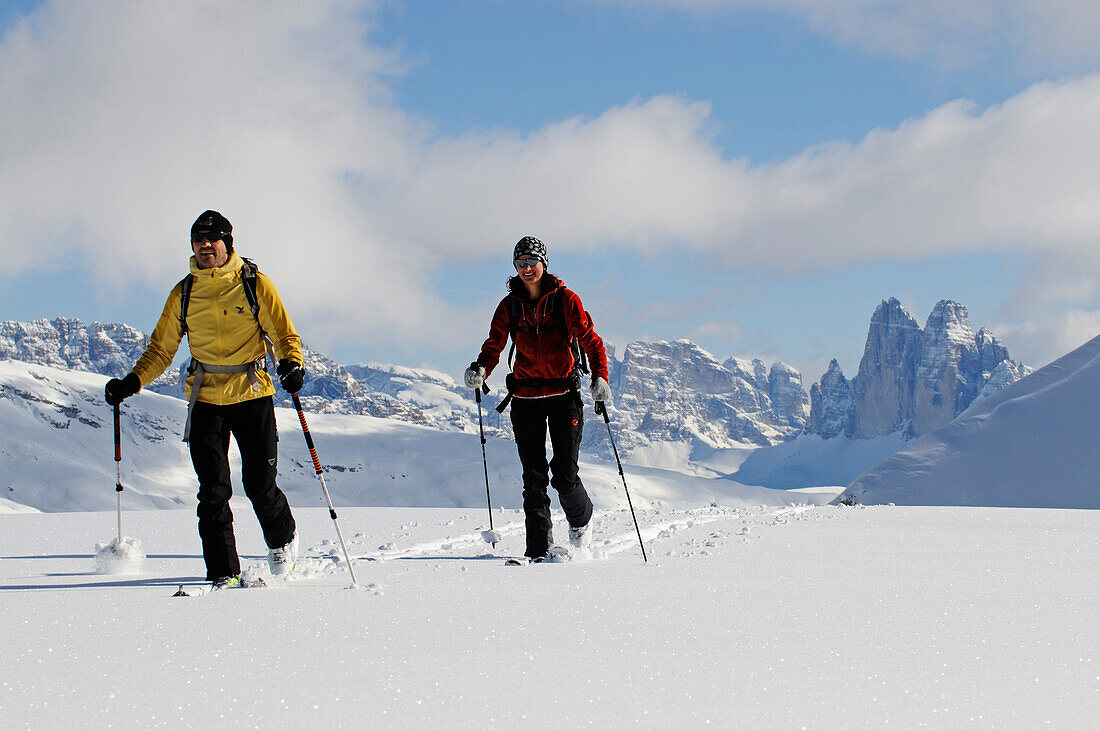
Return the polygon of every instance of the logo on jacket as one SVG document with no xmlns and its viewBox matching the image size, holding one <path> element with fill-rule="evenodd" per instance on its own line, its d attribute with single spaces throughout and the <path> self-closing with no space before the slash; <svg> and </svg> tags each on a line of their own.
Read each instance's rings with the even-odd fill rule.
<svg viewBox="0 0 1100 731">
<path fill-rule="evenodd" d="M 243 314 L 245 310 L 243 306 L 236 306 L 236 310 L 237 309 L 239 314 Z"/>
<path fill-rule="evenodd" d="M 576 418 L 575 417 L 572 421 L 572 426 L 576 427 L 577 426 L 579 425 L 579 420 Z"/>
</svg>

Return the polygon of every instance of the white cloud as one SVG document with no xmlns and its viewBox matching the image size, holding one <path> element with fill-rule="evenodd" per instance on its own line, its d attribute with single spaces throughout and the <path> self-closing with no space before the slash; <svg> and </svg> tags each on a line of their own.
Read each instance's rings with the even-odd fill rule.
<svg viewBox="0 0 1100 731">
<path fill-rule="evenodd" d="M 731 320 L 709 321 L 693 327 L 683 337 L 709 347 L 715 347 L 710 343 L 720 343 L 724 345 L 730 343 L 735 343 L 744 337 L 745 330 L 738 322 Z"/>
<path fill-rule="evenodd" d="M 1039 312 L 1039 316 L 1021 323 L 1003 325 L 996 330 L 997 335 L 1008 345 L 1013 359 L 1036 368 L 1043 366 L 1100 335 L 1100 310 L 1071 309 Z"/>
<path fill-rule="evenodd" d="M 477 131 L 457 138 L 435 137 L 422 121 L 395 107 L 386 85 L 402 62 L 368 42 L 371 4 L 347 0 L 160 3 L 57 0 L 47 3 L 0 42 L 0 94 L 20 102 L 0 107 L 0 247 L 7 276 L 35 270 L 43 260 L 87 261 L 91 274 L 116 289 L 133 280 L 174 282 L 181 274 L 190 221 L 204 208 L 218 208 L 235 222 L 238 247 L 273 275 L 300 326 L 307 325 L 317 346 L 349 338 L 366 343 L 425 342 L 444 349 L 469 345 L 468 323 L 484 323 L 486 310 L 454 312 L 434 292 L 454 257 L 498 257 L 522 234 L 535 233 L 557 250 L 585 251 L 607 246 L 646 252 L 700 250 L 716 262 L 783 273 L 880 260 L 981 251 L 1023 251 L 1080 264 L 1085 276 L 1098 273 L 1090 253 L 1100 240 L 1100 74 L 1040 85 L 985 111 L 960 100 L 890 130 L 876 130 L 857 144 L 823 144 L 784 162 L 763 166 L 721 156 L 708 103 L 665 95 L 608 110 L 594 118 L 566 119 L 525 135 L 505 130 Z"/>
<path fill-rule="evenodd" d="M 964 101 L 948 104 L 893 130 L 875 130 L 858 144 L 824 144 L 778 164 L 754 167 L 744 161 L 723 159 L 711 139 L 708 106 L 669 96 L 610 110 L 596 119 L 561 122 L 529 136 L 486 133 L 476 138 L 437 141 L 426 148 L 420 161 L 380 192 L 377 200 L 406 235 L 418 241 L 443 241 L 470 255 L 487 254 L 518 231 L 537 230 L 557 247 L 580 250 L 606 242 L 643 251 L 692 249 L 723 253 L 713 261 L 790 272 L 894 258 L 910 259 L 984 251 L 1029 252 L 1083 261 L 1100 241 L 1100 175 L 1100 75 L 1037 85 L 998 106 L 983 111 Z M 411 200 L 424 204 L 430 215 L 408 205 Z"/>
</svg>

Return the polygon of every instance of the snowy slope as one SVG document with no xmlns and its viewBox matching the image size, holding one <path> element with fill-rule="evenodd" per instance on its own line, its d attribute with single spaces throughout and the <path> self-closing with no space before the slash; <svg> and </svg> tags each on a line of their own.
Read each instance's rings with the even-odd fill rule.
<svg viewBox="0 0 1100 731">
<path fill-rule="evenodd" d="M 0 361 L 0 432 L 11 437 L 0 441 L 0 497 L 44 511 L 113 510 L 116 503 L 111 409 L 103 402 L 104 376 L 31 365 L 15 361 Z M 308 414 L 334 504 L 364 506 L 484 507 L 485 481 L 479 435 L 435 429 L 394 420 L 358 415 Z M 124 508 L 194 508 L 197 485 L 186 446 L 179 440 L 187 405 L 180 399 L 144 391 L 122 404 L 123 460 L 121 464 Z M 627 467 L 628 484 L 636 504 L 696 505 L 719 499 L 725 505 L 781 505 L 797 502 L 827 502 L 830 495 L 787 493 L 652 467 Z M 276 408 L 281 439 L 279 483 L 294 506 L 317 506 L 324 501 L 294 410 Z M 514 442 L 490 437 L 486 446 L 494 505 L 520 508 L 520 469 Z M 581 475 L 598 508 L 626 506 L 616 465 L 590 457 L 582 459 Z M 589 412 L 586 429 L 607 440 L 606 427 Z M 235 456 L 232 474 L 240 475 Z"/>
<path fill-rule="evenodd" d="M 808 434 L 788 442 L 755 450 L 728 478 L 744 484 L 758 485 L 776 489 L 790 489 L 813 485 L 846 485 L 863 472 L 904 447 L 909 443 L 903 432 L 896 432 L 883 436 L 864 439 L 851 439 L 842 435 L 825 440 L 815 434 Z"/>
<path fill-rule="evenodd" d="M 971 505 L 1068 508 L 1100 508 L 1100 447 L 1096 428 L 1100 404 L 1100 336 L 1069 354 L 973 406 L 948 425 L 921 438 L 857 478 L 843 494 L 865 504 L 891 503 L 911 505 Z"/>
<path fill-rule="evenodd" d="M 362 589 L 353 591 L 330 557 L 334 533 L 325 509 L 298 510 L 303 547 L 316 565 L 312 576 L 269 588 L 171 598 L 178 585 L 203 576 L 193 516 L 185 511 L 128 511 L 126 530 L 141 538 L 149 555 L 142 576 L 101 576 L 90 573 L 92 544 L 114 537 L 114 513 L 0 515 L 0 611 L 6 632 L 0 646 L 0 718 L 5 729 L 288 728 L 454 729 L 671 728 L 1094 728 L 1100 709 L 1099 512 L 939 508 L 705 508 L 645 510 L 639 515 L 651 560 L 643 565 L 627 513 L 612 511 L 597 516 L 595 545 L 602 558 L 579 563 L 506 567 L 498 556 L 520 550 L 521 519 L 513 510 L 497 514 L 504 537 L 496 556 L 477 534 L 484 515 L 476 510 L 350 508 L 339 511 Z M 255 564 L 263 545 L 253 518 L 238 514 L 238 539 L 247 564 Z"/>
</svg>

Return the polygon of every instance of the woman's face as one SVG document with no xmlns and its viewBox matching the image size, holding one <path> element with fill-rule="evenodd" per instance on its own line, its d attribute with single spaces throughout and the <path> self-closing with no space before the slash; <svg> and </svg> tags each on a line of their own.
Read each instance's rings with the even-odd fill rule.
<svg viewBox="0 0 1100 731">
<path fill-rule="evenodd" d="M 545 268 L 541 260 L 534 257 L 525 257 L 514 260 L 514 264 L 518 274 L 525 285 L 534 285 L 539 281 L 545 272 Z"/>
</svg>

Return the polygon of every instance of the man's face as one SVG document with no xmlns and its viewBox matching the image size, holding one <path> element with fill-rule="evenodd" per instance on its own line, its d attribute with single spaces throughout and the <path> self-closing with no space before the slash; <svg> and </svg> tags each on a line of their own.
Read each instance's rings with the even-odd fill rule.
<svg viewBox="0 0 1100 731">
<path fill-rule="evenodd" d="M 215 240 L 209 240 L 219 235 L 215 233 L 197 233 L 192 236 L 192 247 L 199 268 L 204 269 L 223 266 L 228 260 L 228 253 L 224 242 L 220 237 Z"/>
</svg>

